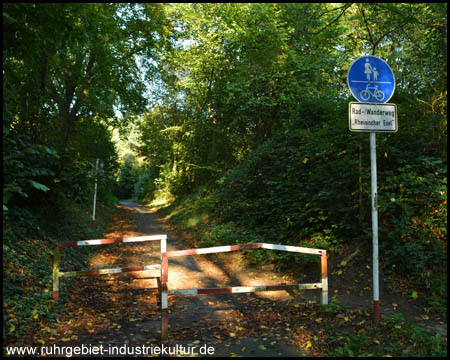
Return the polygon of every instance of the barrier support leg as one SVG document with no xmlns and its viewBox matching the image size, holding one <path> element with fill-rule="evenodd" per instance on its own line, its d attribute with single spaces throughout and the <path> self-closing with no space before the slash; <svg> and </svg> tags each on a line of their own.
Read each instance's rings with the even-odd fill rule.
<svg viewBox="0 0 450 360">
<path fill-rule="evenodd" d="M 323 250 L 321 256 L 321 274 L 322 290 L 321 303 L 325 305 L 329 304 L 328 303 L 328 286 L 327 265 L 327 259 L 326 252 L 327 251 Z"/>
<path fill-rule="evenodd" d="M 161 342 L 168 342 L 168 258 L 166 250 L 166 241 L 165 239 L 161 241 Z"/>
<path fill-rule="evenodd" d="M 60 253 L 60 249 L 59 247 L 55 247 L 53 255 L 53 298 L 55 302 L 57 302 L 59 298 L 59 273 Z"/>
</svg>

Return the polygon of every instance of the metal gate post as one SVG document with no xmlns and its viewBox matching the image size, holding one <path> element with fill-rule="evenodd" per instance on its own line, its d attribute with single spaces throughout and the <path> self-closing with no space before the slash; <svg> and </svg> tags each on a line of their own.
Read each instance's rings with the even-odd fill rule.
<svg viewBox="0 0 450 360">
<path fill-rule="evenodd" d="M 161 298 L 161 342 L 168 342 L 168 260 L 166 244 L 166 239 L 163 240 L 161 240 L 161 292 L 160 290 Z"/>
<path fill-rule="evenodd" d="M 57 302 L 59 298 L 59 271 L 60 253 L 60 249 L 57 245 L 54 250 L 53 257 L 53 298 L 55 302 Z"/>
<path fill-rule="evenodd" d="M 321 272 L 322 292 L 321 303 L 325 305 L 329 304 L 328 303 L 328 286 L 327 265 L 327 259 L 326 252 L 325 250 L 321 250 Z"/>
</svg>

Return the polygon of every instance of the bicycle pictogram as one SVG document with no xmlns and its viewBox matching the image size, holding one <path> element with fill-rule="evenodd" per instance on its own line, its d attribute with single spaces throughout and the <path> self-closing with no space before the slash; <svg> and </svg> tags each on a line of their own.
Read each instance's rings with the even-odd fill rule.
<svg viewBox="0 0 450 360">
<path fill-rule="evenodd" d="M 348 83 L 351 93 L 358 101 L 363 102 L 385 103 L 391 98 L 395 89 L 395 79 L 392 71 L 386 63 L 381 59 L 374 56 L 364 56 L 354 61 L 349 70 L 347 78 Z"/>
<path fill-rule="evenodd" d="M 365 89 L 360 92 L 360 96 L 362 100 L 366 101 L 372 96 L 378 100 L 379 101 L 383 101 L 385 95 L 383 91 L 379 90 L 377 85 L 375 85 L 367 84 L 366 89 Z"/>
</svg>

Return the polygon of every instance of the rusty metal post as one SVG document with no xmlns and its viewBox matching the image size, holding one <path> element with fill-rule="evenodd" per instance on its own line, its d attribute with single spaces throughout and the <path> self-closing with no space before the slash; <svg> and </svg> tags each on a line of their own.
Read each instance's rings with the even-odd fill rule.
<svg viewBox="0 0 450 360">
<path fill-rule="evenodd" d="M 329 304 L 328 303 L 328 286 L 327 265 L 327 258 L 326 251 L 322 249 L 321 260 L 321 274 L 322 290 L 321 303 L 325 305 Z"/>
<path fill-rule="evenodd" d="M 59 271 L 60 255 L 60 249 L 57 245 L 54 250 L 53 257 L 53 298 L 55 302 L 57 302 L 59 298 L 59 279 L 60 275 Z"/>
</svg>

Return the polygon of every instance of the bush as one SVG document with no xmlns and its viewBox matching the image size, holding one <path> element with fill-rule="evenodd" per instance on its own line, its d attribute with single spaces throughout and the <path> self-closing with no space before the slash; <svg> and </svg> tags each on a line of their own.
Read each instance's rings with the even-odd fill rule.
<svg viewBox="0 0 450 360">
<path fill-rule="evenodd" d="M 156 187 L 154 179 L 154 175 L 149 171 L 145 171 L 139 175 L 136 182 L 134 186 L 133 194 L 132 198 L 139 200 L 150 200 L 153 198 Z"/>
</svg>

